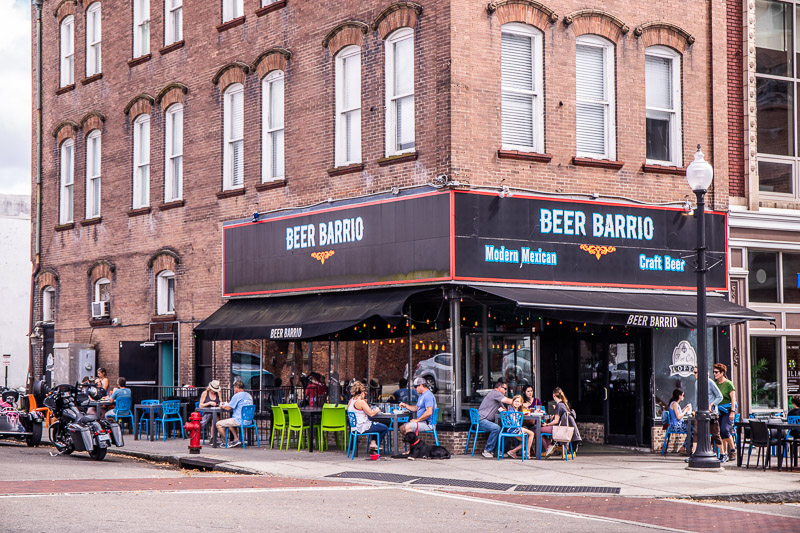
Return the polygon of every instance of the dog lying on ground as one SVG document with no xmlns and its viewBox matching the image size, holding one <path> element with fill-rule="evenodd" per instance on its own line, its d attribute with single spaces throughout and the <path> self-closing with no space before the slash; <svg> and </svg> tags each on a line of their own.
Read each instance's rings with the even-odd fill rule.
<svg viewBox="0 0 800 533">
<path fill-rule="evenodd" d="M 409 445 L 409 451 L 407 455 L 408 459 L 412 460 L 424 458 L 439 459 L 449 459 L 451 456 L 449 451 L 445 448 L 441 446 L 435 446 L 422 442 L 418 434 L 410 431 L 404 435 L 403 440 Z"/>
</svg>

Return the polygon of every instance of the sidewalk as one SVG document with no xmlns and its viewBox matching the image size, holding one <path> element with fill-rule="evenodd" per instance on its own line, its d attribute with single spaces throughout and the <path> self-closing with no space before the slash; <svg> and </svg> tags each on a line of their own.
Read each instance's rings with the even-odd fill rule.
<svg viewBox="0 0 800 533">
<path fill-rule="evenodd" d="M 726 463 L 719 471 L 708 472 L 687 470 L 683 456 L 671 455 L 665 458 L 659 455 L 606 446 L 583 445 L 574 461 L 566 461 L 554 456 L 545 460 L 516 461 L 511 459 L 493 460 L 456 454 L 449 460 L 408 460 L 385 457 L 373 462 L 365 453 L 351 462 L 341 450 L 332 449 L 322 453 L 292 450 L 284 451 L 270 450 L 268 446 L 226 449 L 213 449 L 210 444 L 204 445 L 200 455 L 188 455 L 188 440 L 136 441 L 127 433 L 124 448 L 112 448 L 110 452 L 178 465 L 182 459 L 201 458 L 219 462 L 213 470 L 307 479 L 323 479 L 327 476 L 345 477 L 349 481 L 365 483 L 400 482 L 412 483 L 419 478 L 428 478 L 417 483 L 445 488 L 458 485 L 477 487 L 477 482 L 500 484 L 493 489 L 516 491 L 522 485 L 553 486 L 536 492 L 608 492 L 630 497 L 701 498 L 719 497 L 741 501 L 800 501 L 800 472 L 737 468 L 734 463 Z"/>
</svg>

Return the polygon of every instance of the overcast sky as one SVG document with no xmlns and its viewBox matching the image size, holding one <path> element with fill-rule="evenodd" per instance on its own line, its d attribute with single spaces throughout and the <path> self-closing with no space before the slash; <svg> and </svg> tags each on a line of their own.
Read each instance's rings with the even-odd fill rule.
<svg viewBox="0 0 800 533">
<path fill-rule="evenodd" d="M 0 83 L 0 101 L 5 103 L 0 118 L 0 193 L 25 194 L 30 193 L 31 159 L 30 137 L 32 119 L 30 27 L 30 15 L 31 5 L 29 0 L 0 0 L 0 19 L 4 22 L 3 29 L 0 33 L 0 79 L 5 83 Z"/>
</svg>

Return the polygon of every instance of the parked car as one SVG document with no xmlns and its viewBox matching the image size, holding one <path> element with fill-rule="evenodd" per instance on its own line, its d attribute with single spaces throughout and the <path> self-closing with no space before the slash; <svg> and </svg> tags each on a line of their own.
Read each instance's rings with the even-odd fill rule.
<svg viewBox="0 0 800 533">
<path fill-rule="evenodd" d="M 635 381 L 635 369 L 633 361 L 624 361 L 614 365 L 610 365 L 609 374 L 609 381 L 630 382 Z"/>
<path fill-rule="evenodd" d="M 484 387 L 479 376 L 477 376 L 478 382 L 473 384 L 474 388 L 488 388 L 492 386 L 494 382 L 501 378 L 507 381 L 514 381 L 519 382 L 524 380 L 533 383 L 533 379 L 530 349 L 525 348 L 516 351 L 516 361 L 514 350 L 508 350 L 504 352 L 502 363 L 502 370 L 489 373 L 492 383 Z M 419 362 L 414 372 L 414 379 L 421 377 L 425 379 L 430 390 L 435 394 L 442 383 L 450 383 L 452 379 L 452 358 L 450 352 L 442 352 Z M 408 370 L 407 365 L 404 377 L 408 378 Z"/>
</svg>

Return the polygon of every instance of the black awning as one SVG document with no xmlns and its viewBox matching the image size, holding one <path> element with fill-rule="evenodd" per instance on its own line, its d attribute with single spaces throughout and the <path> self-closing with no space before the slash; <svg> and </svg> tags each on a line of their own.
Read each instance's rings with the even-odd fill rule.
<svg viewBox="0 0 800 533">
<path fill-rule="evenodd" d="M 521 307 L 538 309 L 548 316 L 569 321 L 644 327 L 696 327 L 696 295 L 589 291 L 488 286 L 472 286 L 482 291 L 516 302 Z M 707 299 L 707 323 L 709 327 L 730 325 L 751 320 L 773 321 L 773 317 L 738 305 L 720 296 L 709 295 Z"/>
<path fill-rule="evenodd" d="M 404 302 L 412 295 L 431 288 L 418 286 L 401 288 L 355 291 L 262 298 L 230 300 L 200 324 L 194 330 L 198 337 L 207 340 L 260 339 L 281 340 L 304 340 L 331 334 L 376 316 L 394 325 L 402 318 Z"/>
</svg>

